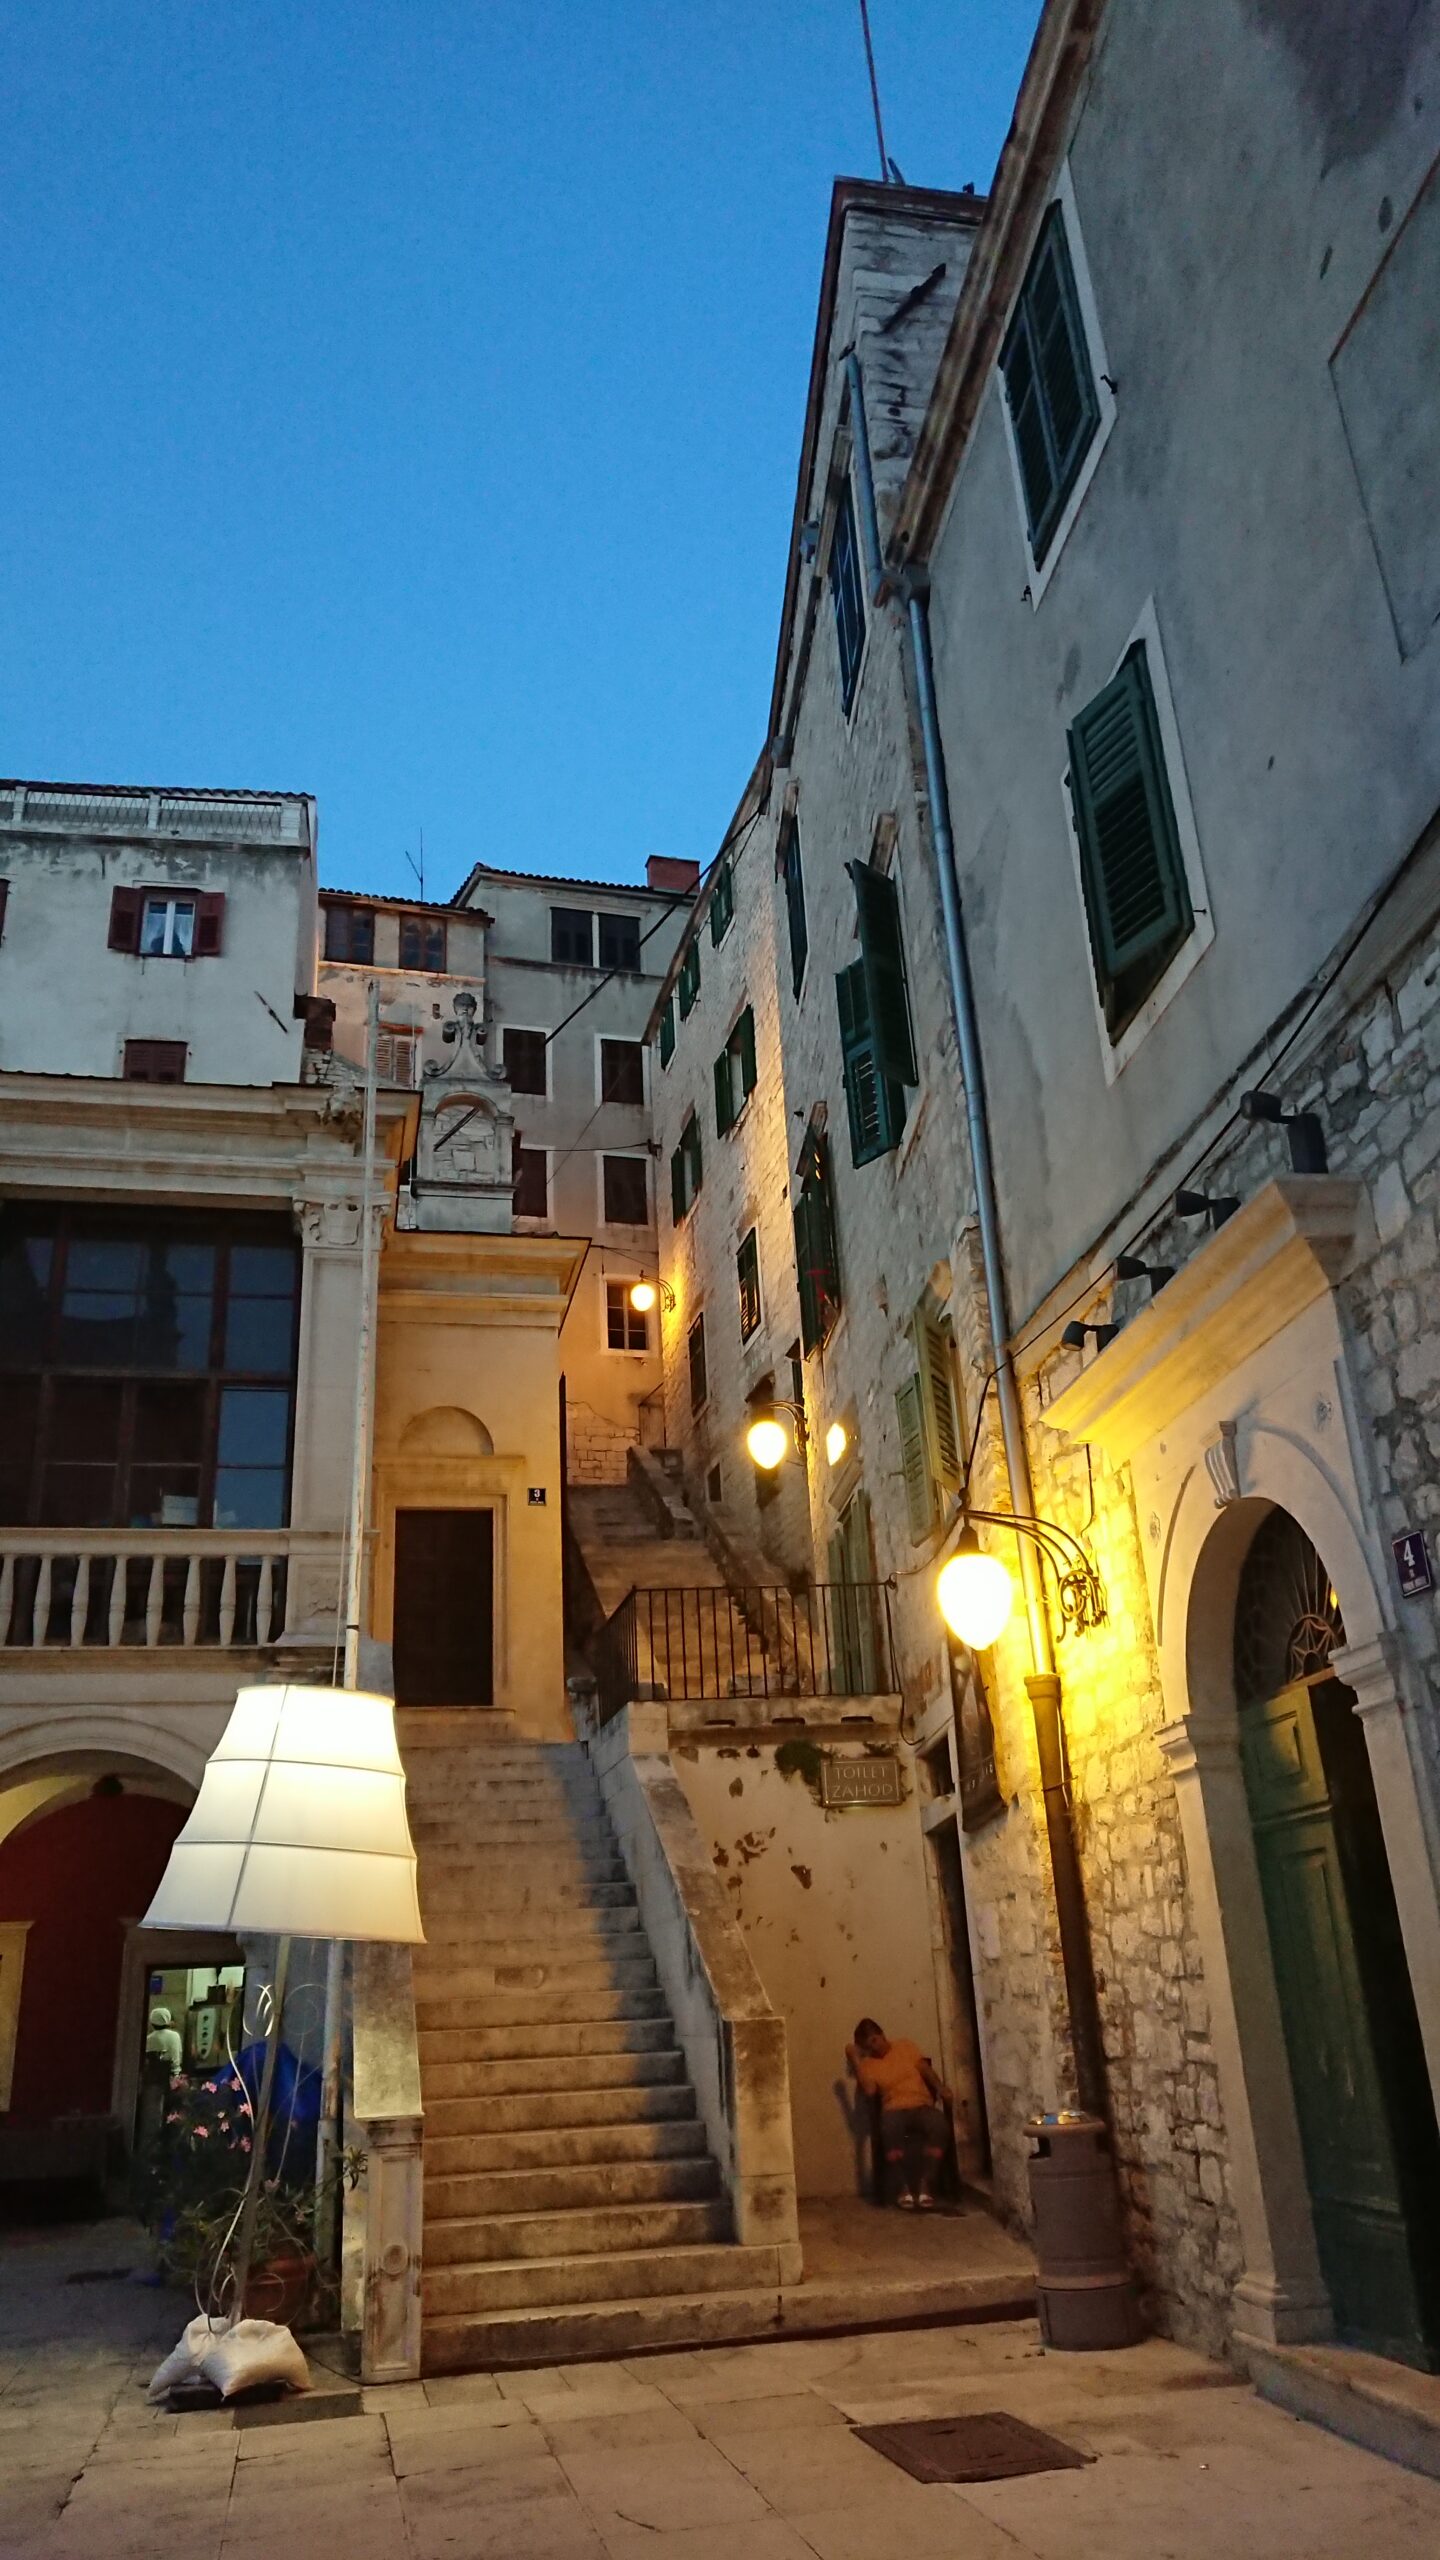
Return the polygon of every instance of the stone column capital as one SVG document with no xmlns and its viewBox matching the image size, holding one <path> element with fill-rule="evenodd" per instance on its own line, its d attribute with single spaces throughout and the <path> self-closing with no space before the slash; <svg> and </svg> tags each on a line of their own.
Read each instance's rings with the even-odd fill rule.
<svg viewBox="0 0 1440 2560">
<path fill-rule="evenodd" d="M 1337 1678 L 1355 1694 L 1355 1711 L 1362 1719 L 1389 1710 L 1403 1713 L 1404 1697 L 1401 1681 L 1398 1640 L 1387 1631 L 1357 1644 L 1340 1647 L 1331 1654 L 1330 1667 Z"/>
<path fill-rule="evenodd" d="M 306 1254 L 324 1250 L 347 1253 L 359 1253 L 364 1209 L 359 1197 L 347 1192 L 298 1197 L 292 1203 L 295 1221 Z M 371 1214 L 378 1232 L 382 1231 L 388 1203 L 382 1194 L 372 1202 Z"/>
<path fill-rule="evenodd" d="M 1159 1729 L 1155 1738 L 1174 1778 L 1239 1768 L 1239 1730 L 1236 1716 L 1199 1708 Z"/>
</svg>

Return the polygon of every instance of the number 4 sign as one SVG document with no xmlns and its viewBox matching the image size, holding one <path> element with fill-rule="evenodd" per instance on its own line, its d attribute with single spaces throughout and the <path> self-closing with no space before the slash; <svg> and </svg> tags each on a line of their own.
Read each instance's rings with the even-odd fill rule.
<svg viewBox="0 0 1440 2560">
<path fill-rule="evenodd" d="M 1421 1531 L 1409 1530 L 1391 1540 L 1402 1597 L 1422 1596 L 1434 1589 L 1434 1574 L 1424 1535 Z"/>
</svg>

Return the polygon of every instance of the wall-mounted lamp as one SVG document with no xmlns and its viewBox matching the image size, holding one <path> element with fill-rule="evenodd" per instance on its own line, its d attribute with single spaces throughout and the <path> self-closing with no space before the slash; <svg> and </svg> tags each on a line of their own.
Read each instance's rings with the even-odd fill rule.
<svg viewBox="0 0 1440 2560">
<path fill-rule="evenodd" d="M 803 1405 L 791 1400 L 776 1400 L 753 1420 L 746 1432 L 746 1447 L 754 1463 L 767 1473 L 772 1473 L 784 1461 L 790 1446 L 790 1435 L 779 1418 L 782 1413 L 791 1417 L 795 1449 L 803 1456 L 808 1439 Z"/>
<path fill-rule="evenodd" d="M 976 1521 L 1010 1529 L 1035 1543 L 1055 1571 L 1064 1622 L 1078 1631 L 1102 1624 L 1107 1616 L 1106 1594 L 1098 1573 L 1078 1539 L 1058 1525 L 1033 1515 L 968 1511 L 955 1550 L 936 1576 L 936 1600 L 950 1632 L 974 1651 L 983 1651 L 995 1642 L 1008 1620 L 1015 1600 L 1012 1576 L 998 1558 L 981 1550 L 974 1526 Z"/>
<path fill-rule="evenodd" d="M 1093 1336 L 1097 1352 L 1102 1350 L 1115 1339 L 1121 1329 L 1119 1325 L 1111 1323 L 1091 1323 L 1075 1320 L 1065 1326 L 1061 1339 L 1063 1346 L 1083 1350 L 1087 1339 Z"/>
<path fill-rule="evenodd" d="M 1203 1217 L 1211 1231 L 1216 1230 L 1238 1211 L 1241 1204 L 1238 1195 L 1208 1195 L 1189 1189 L 1180 1189 L 1175 1196 L 1174 1205 L 1176 1213 L 1181 1219 Z"/>
<path fill-rule="evenodd" d="M 1315 1113 L 1288 1111 L 1277 1097 L 1259 1088 L 1242 1093 L 1239 1102 L 1239 1115 L 1248 1122 L 1282 1126 L 1286 1128 L 1292 1171 L 1298 1174 L 1325 1174 L 1328 1170 L 1328 1157 L 1324 1129 Z"/>
<path fill-rule="evenodd" d="M 673 1311 L 676 1304 L 675 1292 L 668 1282 L 641 1275 L 631 1282 L 627 1290 L 628 1304 L 638 1313 L 646 1314 L 654 1308 L 659 1300 L 667 1311 Z"/>
<path fill-rule="evenodd" d="M 825 1440 L 825 1452 L 828 1464 L 833 1468 L 840 1464 L 849 1446 L 849 1436 L 842 1422 L 835 1421 L 828 1428 Z"/>
<path fill-rule="evenodd" d="M 1174 1266 L 1150 1265 L 1140 1258 L 1125 1253 L 1116 1258 L 1115 1269 L 1117 1277 L 1121 1280 L 1145 1279 L 1149 1281 L 1152 1296 L 1174 1276 Z"/>
</svg>

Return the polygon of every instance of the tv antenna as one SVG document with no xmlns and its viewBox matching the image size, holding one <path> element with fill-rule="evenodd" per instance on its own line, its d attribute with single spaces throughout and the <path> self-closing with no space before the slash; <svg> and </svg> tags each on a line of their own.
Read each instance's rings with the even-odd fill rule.
<svg viewBox="0 0 1440 2560">
<path fill-rule="evenodd" d="M 888 155 L 885 137 L 869 10 L 868 0 L 859 0 L 860 14 L 880 165 L 882 184 L 904 184 L 903 178 L 896 163 Z"/>
<path fill-rule="evenodd" d="M 405 859 L 417 879 L 420 898 L 423 902 L 425 894 L 424 875 L 424 841 L 423 826 L 418 830 L 419 852 L 418 862 L 406 849 Z"/>
</svg>

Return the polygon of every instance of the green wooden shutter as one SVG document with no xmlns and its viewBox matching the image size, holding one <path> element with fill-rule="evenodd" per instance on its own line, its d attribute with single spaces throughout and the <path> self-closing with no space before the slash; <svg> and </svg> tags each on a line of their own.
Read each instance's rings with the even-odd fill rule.
<svg viewBox="0 0 1440 2560">
<path fill-rule="evenodd" d="M 918 1376 L 908 1380 L 894 1395 L 911 1542 L 921 1543 L 932 1531 L 936 1518 L 935 1489 L 930 1469 L 921 1381 Z"/>
<path fill-rule="evenodd" d="M 845 1088 L 851 1140 L 852 1161 L 859 1167 L 894 1148 L 904 1127 L 904 1088 L 881 1074 L 876 1054 L 864 964 L 861 960 L 836 975 L 836 984 Z"/>
<path fill-rule="evenodd" d="M 808 929 L 805 901 L 801 848 L 798 825 L 792 816 L 785 833 L 781 858 L 785 888 L 793 993 L 798 997 L 804 977 L 808 950 Z"/>
<path fill-rule="evenodd" d="M 742 1339 L 748 1339 L 760 1322 L 761 1312 L 757 1234 L 752 1228 L 743 1239 L 737 1255 L 737 1271 L 740 1307 L 740 1326 Z"/>
<path fill-rule="evenodd" d="M 1098 401 L 1061 212 L 1055 205 L 1047 216 L 1000 358 L 1024 492 L 1032 552 L 1037 563 L 1044 557 L 1099 420 Z"/>
<path fill-rule="evenodd" d="M 682 1221 L 686 1212 L 685 1149 L 683 1142 L 673 1151 L 670 1162 L 672 1221 L 677 1225 Z"/>
<path fill-rule="evenodd" d="M 811 1241 L 810 1194 L 803 1188 L 793 1204 L 793 1219 L 797 1280 L 800 1308 L 802 1348 L 807 1353 L 817 1347 L 821 1336 Z"/>
<path fill-rule="evenodd" d="M 909 1012 L 897 890 L 894 879 L 858 862 L 849 866 L 856 893 L 859 938 L 878 1073 L 904 1086 L 919 1083 Z"/>
<path fill-rule="evenodd" d="M 1142 642 L 1130 652 L 1113 681 L 1083 709 L 1069 731 L 1070 775 L 1086 907 L 1098 977 L 1109 1012 L 1116 985 L 1142 962 L 1167 955 L 1187 934 L 1193 920 Z"/>
<path fill-rule="evenodd" d="M 742 1094 L 747 1097 L 754 1090 L 757 1080 L 755 1029 L 753 1008 L 747 1005 L 739 1020 L 735 1037 L 738 1038 Z"/>
<path fill-rule="evenodd" d="M 702 1184 L 703 1172 L 702 1140 L 698 1118 L 692 1115 L 687 1124 L 685 1136 L 688 1141 L 689 1173 L 689 1196 L 692 1202 L 698 1194 Z"/>
<path fill-rule="evenodd" d="M 730 865 L 727 859 L 717 870 L 711 894 L 709 914 L 712 945 L 718 946 L 733 919 L 733 883 Z"/>
<path fill-rule="evenodd" d="M 937 1485 L 950 1490 L 958 1489 L 963 1475 L 963 1453 L 954 1377 L 951 1328 L 924 1308 L 918 1311 L 911 1329 L 919 1366 L 919 1384 L 931 1473 Z"/>
<path fill-rule="evenodd" d="M 734 1122 L 733 1095 L 730 1051 L 728 1047 L 714 1060 L 713 1075 L 715 1110 L 717 1134 L 722 1137 L 727 1134 Z"/>
<path fill-rule="evenodd" d="M 700 959 L 698 942 L 692 941 L 682 962 L 677 984 L 680 1018 L 685 1019 L 693 1008 L 700 989 Z"/>
<path fill-rule="evenodd" d="M 668 1065 L 675 1051 L 676 1039 L 674 1001 L 673 997 L 667 998 L 661 1018 L 659 1034 L 659 1055 L 662 1068 Z"/>
</svg>

